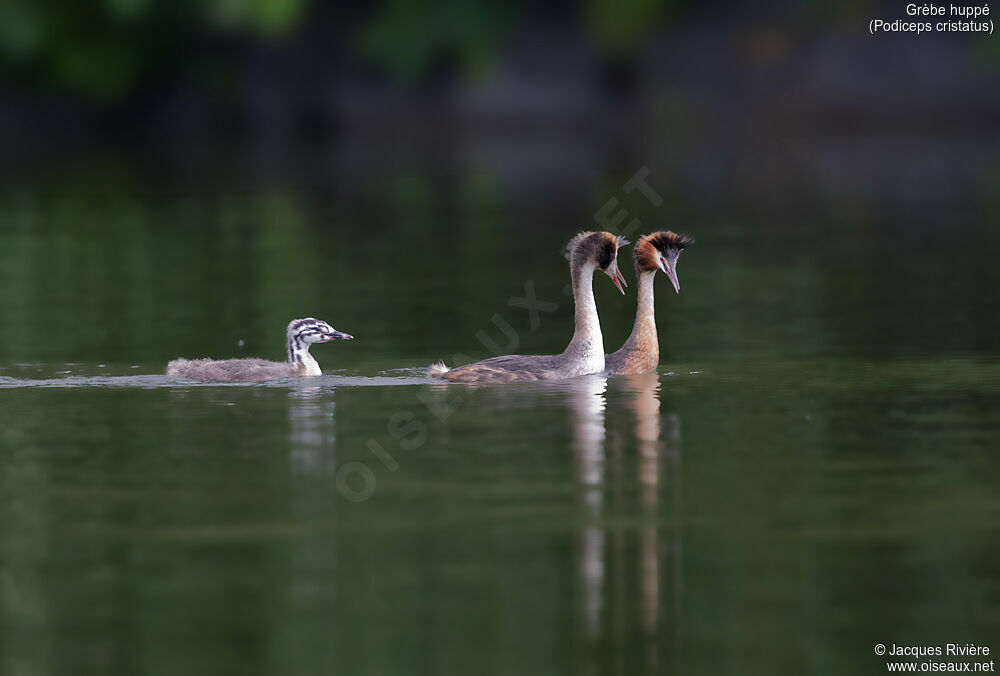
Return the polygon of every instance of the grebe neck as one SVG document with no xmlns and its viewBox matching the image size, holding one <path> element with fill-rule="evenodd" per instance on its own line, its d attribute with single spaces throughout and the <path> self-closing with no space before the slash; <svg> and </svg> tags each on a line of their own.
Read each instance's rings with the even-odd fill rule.
<svg viewBox="0 0 1000 676">
<path fill-rule="evenodd" d="M 636 316 L 633 330 L 626 344 L 632 347 L 658 356 L 658 343 L 655 319 L 654 288 L 656 271 L 646 271 L 638 274 L 637 295 L 638 299 Z"/>
<path fill-rule="evenodd" d="M 313 376 L 323 374 L 317 361 L 313 358 L 309 352 L 309 344 L 297 335 L 292 335 L 288 337 L 287 345 L 288 361 L 291 365 L 299 370 L 301 375 Z"/>
<path fill-rule="evenodd" d="M 596 267 L 595 263 L 589 262 L 572 270 L 572 285 L 575 307 L 575 332 L 563 355 L 581 363 L 589 370 L 600 371 L 604 369 L 604 354 L 603 339 L 593 291 L 593 278 Z"/>
</svg>

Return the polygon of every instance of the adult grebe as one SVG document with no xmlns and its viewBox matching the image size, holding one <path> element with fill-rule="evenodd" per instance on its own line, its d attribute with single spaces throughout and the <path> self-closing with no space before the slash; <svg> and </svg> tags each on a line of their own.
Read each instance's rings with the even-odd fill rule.
<svg viewBox="0 0 1000 676">
<path fill-rule="evenodd" d="M 338 340 L 352 340 L 353 336 L 336 330 L 323 321 L 312 318 L 291 320 L 286 330 L 288 362 L 277 362 L 254 358 L 221 360 L 204 359 L 190 360 L 181 358 L 169 362 L 166 372 L 166 376 L 206 380 L 233 381 L 251 381 L 296 376 L 313 376 L 323 374 L 319 366 L 309 352 L 310 344 Z"/>
<path fill-rule="evenodd" d="M 614 353 L 606 356 L 605 372 L 609 374 L 637 374 L 654 372 L 658 368 L 659 352 L 654 310 L 654 280 L 657 270 L 662 270 L 669 278 L 676 292 L 679 293 L 679 283 L 676 271 L 676 264 L 682 250 L 694 243 L 695 239 L 666 231 L 660 231 L 640 238 L 633 249 L 633 259 L 638 282 L 637 301 L 638 305 L 633 331 L 623 346 Z"/>
<path fill-rule="evenodd" d="M 581 232 L 570 241 L 567 248 L 575 306 L 575 334 L 564 352 L 558 355 L 534 356 L 509 355 L 496 357 L 450 370 L 441 362 L 432 365 L 428 372 L 429 376 L 452 382 L 468 383 L 530 381 L 564 378 L 599 372 L 604 369 L 603 341 L 592 287 L 594 270 L 600 270 L 609 276 L 623 294 L 625 281 L 617 266 L 618 248 L 629 243 L 623 238 L 604 231 L 598 232 Z"/>
</svg>

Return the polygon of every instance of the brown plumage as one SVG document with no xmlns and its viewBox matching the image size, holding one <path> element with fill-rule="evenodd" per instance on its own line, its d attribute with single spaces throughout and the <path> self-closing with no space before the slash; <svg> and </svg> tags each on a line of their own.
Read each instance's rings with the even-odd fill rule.
<svg viewBox="0 0 1000 676">
<path fill-rule="evenodd" d="M 278 362 L 257 358 L 215 360 L 207 358 L 192 360 L 179 358 L 168 363 L 166 375 L 172 377 L 219 381 L 254 381 L 306 375 L 304 365 L 285 362 Z"/>
<path fill-rule="evenodd" d="M 278 362 L 255 358 L 220 360 L 204 359 L 190 360 L 181 358 L 172 361 L 167 365 L 166 375 L 172 377 L 217 381 L 254 381 L 287 377 L 321 375 L 320 366 L 309 353 L 310 344 L 335 340 L 352 340 L 353 336 L 336 330 L 325 322 L 312 318 L 292 320 L 286 330 L 288 361 Z"/>
<path fill-rule="evenodd" d="M 633 260 L 637 277 L 637 311 L 632 333 L 620 350 L 606 356 L 605 372 L 609 374 L 638 374 L 655 372 L 659 363 L 659 350 L 655 316 L 653 285 L 656 271 L 663 271 L 669 278 L 675 289 L 679 293 L 679 283 L 676 273 L 676 262 L 684 249 L 694 243 L 694 239 L 667 231 L 660 231 L 640 238 L 633 249 Z"/>
<path fill-rule="evenodd" d="M 582 232 L 572 238 L 567 247 L 575 305 L 575 332 L 567 348 L 559 355 L 532 356 L 510 355 L 496 357 L 450 370 L 441 361 L 428 368 L 428 376 L 451 382 L 474 383 L 493 383 L 558 379 L 599 372 L 604 369 L 603 342 L 592 289 L 594 271 L 600 270 L 609 276 L 623 294 L 624 279 L 617 267 L 617 250 L 628 242 L 622 238 L 607 232 Z"/>
</svg>

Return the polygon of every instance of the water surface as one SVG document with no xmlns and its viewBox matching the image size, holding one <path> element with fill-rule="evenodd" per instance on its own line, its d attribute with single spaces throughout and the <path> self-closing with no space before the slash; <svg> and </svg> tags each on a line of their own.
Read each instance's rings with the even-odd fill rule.
<svg viewBox="0 0 1000 676">
<path fill-rule="evenodd" d="M 592 227 L 590 205 L 553 197 L 551 210 L 511 198 L 486 179 L 454 184 L 391 176 L 344 202 L 292 190 L 174 192 L 124 185 L 110 197 L 68 189 L 7 191 L 0 203 L 0 670 L 6 673 L 510 673 L 865 673 L 879 671 L 874 643 L 996 642 L 998 620 L 1000 379 L 995 244 L 988 213 L 950 213 L 950 237 L 942 238 L 930 214 L 834 212 L 827 223 L 763 222 L 751 216 L 701 216 L 682 223 L 631 203 L 645 223 L 663 223 L 699 238 L 680 261 L 681 295 L 658 279 L 657 308 L 662 350 L 661 372 L 647 377 L 583 377 L 566 382 L 469 388 L 430 383 L 421 372 L 431 360 L 489 356 L 489 341 L 527 353 L 558 352 L 569 338 L 572 315 L 559 248 L 578 227 Z M 324 377 L 256 384 L 206 384 L 166 379 L 164 365 L 175 356 L 282 356 L 284 324 L 301 315 L 324 318 L 357 340 L 313 347 Z M 630 331 L 635 286 L 624 299 L 599 275 L 595 283 L 607 346 L 615 349 Z M 536 322 L 510 298 L 523 296 L 536 295 L 558 306 Z"/>
</svg>

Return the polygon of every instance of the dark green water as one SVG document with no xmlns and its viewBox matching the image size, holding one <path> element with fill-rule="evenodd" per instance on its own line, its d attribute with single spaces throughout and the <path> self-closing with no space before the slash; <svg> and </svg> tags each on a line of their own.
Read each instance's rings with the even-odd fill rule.
<svg viewBox="0 0 1000 676">
<path fill-rule="evenodd" d="M 315 198 L 295 191 L 173 192 L 19 191 L 0 198 L 0 670 L 4 673 L 340 673 L 421 674 L 884 673 L 873 644 L 971 642 L 999 649 L 1000 389 L 996 213 L 905 214 L 852 207 L 823 221 L 691 216 L 626 203 L 639 218 L 699 237 L 680 262 L 681 295 L 657 280 L 662 369 L 650 378 L 592 376 L 555 384 L 477 388 L 432 386 L 420 375 L 426 363 L 454 355 L 489 356 L 476 332 L 509 342 L 497 325 L 510 326 L 522 353 L 558 352 L 572 333 L 561 245 L 618 189 L 612 176 L 589 200 L 551 198 L 552 208 L 510 199 L 486 180 L 446 186 L 410 179 L 385 180 L 344 199 Z M 311 314 L 357 336 L 355 341 L 313 348 L 327 375 L 305 382 L 221 386 L 171 382 L 159 374 L 173 356 L 283 356 L 284 324 Z M 631 329 L 635 285 L 624 300 L 602 276 L 595 280 L 607 347 L 617 348 Z M 529 281 L 540 299 L 559 304 L 534 326 L 515 302 Z"/>
</svg>

